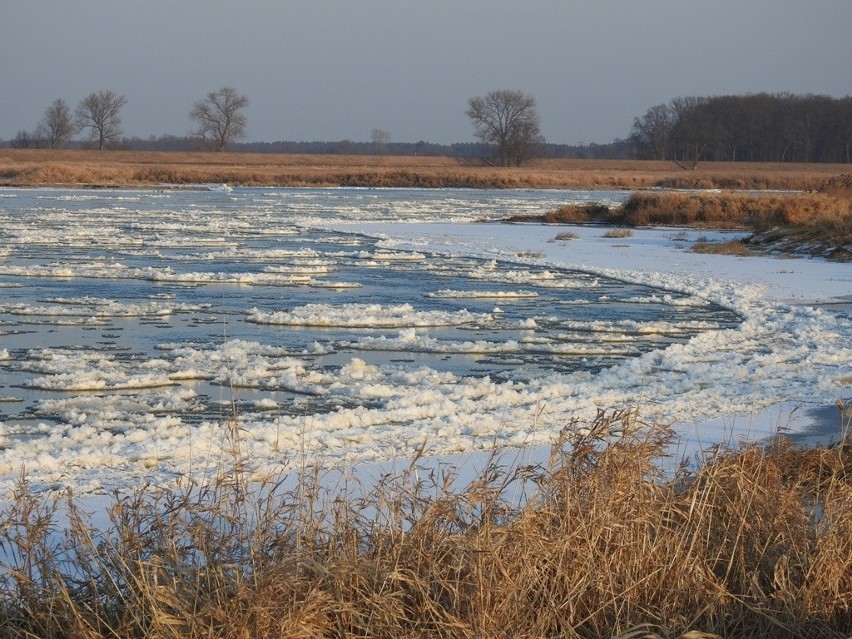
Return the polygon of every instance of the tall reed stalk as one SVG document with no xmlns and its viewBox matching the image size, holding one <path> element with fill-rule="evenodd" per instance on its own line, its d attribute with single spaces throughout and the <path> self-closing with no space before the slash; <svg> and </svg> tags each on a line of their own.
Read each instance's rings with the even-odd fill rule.
<svg viewBox="0 0 852 639">
<path fill-rule="evenodd" d="M 0 517 L 3 568 L 0 577 L 0 637 L 471 637 L 847 637 L 852 623 L 852 446 L 847 438 L 832 446 L 799 451 L 781 438 L 770 446 L 716 447 L 702 463 L 669 471 L 670 429 L 643 423 L 633 410 L 601 412 L 591 425 L 569 424 L 544 465 L 522 465 L 495 451 L 478 476 L 464 480 L 460 469 L 427 463 L 420 454 L 404 469 L 363 484 L 331 469 L 302 466 L 294 480 L 286 475 L 251 483 L 237 440 L 226 463 L 206 485 L 165 489 L 145 488 L 112 496 L 108 524 L 97 527 L 70 494 L 57 499 L 32 494 L 24 478 Z"/>
</svg>

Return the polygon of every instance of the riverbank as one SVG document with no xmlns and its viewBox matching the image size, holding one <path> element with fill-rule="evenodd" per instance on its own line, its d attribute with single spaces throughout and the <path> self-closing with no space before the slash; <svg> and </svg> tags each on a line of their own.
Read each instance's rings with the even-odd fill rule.
<svg viewBox="0 0 852 639">
<path fill-rule="evenodd" d="M 318 186 L 469 188 L 564 188 L 587 189 L 698 188 L 808 190 L 817 188 L 828 179 L 849 172 L 849 165 L 814 164 L 728 163 L 701 163 L 696 170 L 686 171 L 674 163 L 661 161 L 540 159 L 518 168 L 500 168 L 485 166 L 476 159 L 422 156 L 373 156 L 157 152 L 0 149 L 0 186 L 156 187 L 205 183 L 226 183 L 233 186 Z"/>
<path fill-rule="evenodd" d="M 601 204 L 569 204 L 540 216 L 517 215 L 508 218 L 506 222 L 538 222 L 548 224 L 582 224 L 593 223 L 633 228 L 652 226 L 711 229 L 746 230 L 752 234 L 732 242 L 717 243 L 702 241 L 695 250 L 744 256 L 754 252 L 826 258 L 837 261 L 852 261 L 852 173 L 827 180 L 816 192 L 769 193 L 717 192 L 660 192 L 640 191 L 632 194 L 624 204 L 614 207 Z M 623 237 L 629 236 L 630 231 L 624 230 Z"/>
</svg>

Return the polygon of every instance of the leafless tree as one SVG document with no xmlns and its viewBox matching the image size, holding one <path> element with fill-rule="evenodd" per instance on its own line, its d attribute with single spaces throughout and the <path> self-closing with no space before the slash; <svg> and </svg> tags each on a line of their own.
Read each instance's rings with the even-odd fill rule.
<svg viewBox="0 0 852 639">
<path fill-rule="evenodd" d="M 49 148 L 60 148 L 67 145 L 74 131 L 74 125 L 72 120 L 70 108 L 63 99 L 59 98 L 48 106 L 41 121 L 38 126 L 37 131 L 37 136 L 45 141 Z"/>
<path fill-rule="evenodd" d="M 674 120 L 671 108 L 664 104 L 659 104 L 648 109 L 645 115 L 640 118 L 634 118 L 631 140 L 641 155 L 664 161 L 670 152 L 671 136 Z"/>
<path fill-rule="evenodd" d="M 25 130 L 19 130 L 15 136 L 10 141 L 11 148 L 22 149 L 31 148 L 37 146 L 37 141 L 35 135 Z"/>
<path fill-rule="evenodd" d="M 544 141 L 540 128 L 540 120 L 537 112 L 535 99 L 519 91 L 509 90 L 496 90 L 483 97 L 474 97 L 469 100 L 466 114 L 473 122 L 475 135 L 484 145 L 492 150 L 496 162 L 501 166 L 519 166 L 536 155 Z"/>
<path fill-rule="evenodd" d="M 384 153 L 387 145 L 391 139 L 391 134 L 387 131 L 380 129 L 373 129 L 371 135 L 371 139 L 378 153 Z"/>
<path fill-rule="evenodd" d="M 195 132 L 201 139 L 204 147 L 217 151 L 223 151 L 230 142 L 243 138 L 247 121 L 245 115 L 240 111 L 249 105 L 248 98 L 238 93 L 233 87 L 222 87 L 218 91 L 209 93 L 204 99 L 195 102 L 190 113 L 190 118 L 198 123 L 198 127 Z"/>
<path fill-rule="evenodd" d="M 101 150 L 117 142 L 122 134 L 121 123 L 119 113 L 127 101 L 123 95 L 119 95 L 110 90 L 106 90 L 92 93 L 80 102 L 75 111 L 76 124 L 79 130 L 90 129 L 90 140 Z"/>
</svg>

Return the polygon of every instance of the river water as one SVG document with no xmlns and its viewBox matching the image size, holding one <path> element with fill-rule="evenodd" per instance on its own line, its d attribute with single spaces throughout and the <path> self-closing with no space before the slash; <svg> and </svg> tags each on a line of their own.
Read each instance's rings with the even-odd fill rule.
<svg viewBox="0 0 852 639">
<path fill-rule="evenodd" d="M 388 249 L 380 239 L 359 233 L 359 222 L 491 222 L 516 214 L 539 214 L 569 202 L 623 202 L 625 192 L 344 189 L 233 189 L 214 187 L 150 190 L 0 189 L 0 440 L 5 458 L 2 474 L 11 478 L 23 462 L 49 487 L 78 482 L 90 489 L 132 481 L 145 473 L 173 477 L 192 473 L 191 466 L 211 462 L 221 445 L 221 423 L 238 417 L 256 454 L 270 463 L 311 446 L 332 458 L 378 459 L 416 445 L 425 430 L 457 451 L 475 441 L 517 442 L 524 425 L 506 423 L 514 406 L 540 404 L 543 385 L 584 383 L 624 362 L 690 340 L 704 332 L 735 329 L 742 319 L 736 312 L 700 297 L 587 272 L 536 265 L 535 254 L 497 261 L 461 254 Z"/>
</svg>

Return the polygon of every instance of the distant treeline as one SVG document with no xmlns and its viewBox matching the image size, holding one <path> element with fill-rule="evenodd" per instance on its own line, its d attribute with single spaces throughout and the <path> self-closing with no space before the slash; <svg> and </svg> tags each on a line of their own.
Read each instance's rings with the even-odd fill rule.
<svg viewBox="0 0 852 639">
<path fill-rule="evenodd" d="M 630 137 L 605 144 L 542 144 L 538 157 L 578 159 L 651 159 L 675 161 L 691 169 L 701 161 L 819 162 L 852 163 L 852 96 L 834 98 L 830 96 L 758 93 L 738 96 L 680 97 L 648 109 L 643 116 L 635 118 Z M 361 142 L 346 139 L 332 142 L 315 141 L 233 142 L 227 148 L 236 152 L 363 155 L 442 156 L 484 161 L 490 156 L 491 150 L 478 143 L 435 144 L 423 140 L 416 142 Z M 194 151 L 203 149 L 201 141 L 193 136 L 162 135 L 145 138 L 124 138 L 112 148 L 146 151 Z M 22 130 L 16 137 L 5 142 L 5 146 L 24 148 L 45 146 L 45 141 Z M 85 142 L 72 142 L 67 146 L 84 149 Z"/>
<path fill-rule="evenodd" d="M 457 143 L 445 145 L 421 141 L 415 143 L 403 142 L 390 142 L 379 145 L 373 142 L 360 142 L 349 140 L 326 142 L 321 141 L 233 142 L 228 146 L 228 151 L 258 153 L 329 154 L 352 155 L 440 156 L 476 159 L 489 157 L 491 151 L 479 143 Z M 627 159 L 631 157 L 631 143 L 625 140 L 618 139 L 608 144 L 569 145 L 545 143 L 537 156 L 546 158 L 611 159 Z M 118 150 L 153 151 L 200 151 L 205 149 L 199 139 L 192 136 L 161 135 L 144 138 L 125 138 L 111 148 Z M 45 140 L 20 134 L 15 138 L 6 142 L 0 141 L 0 147 L 5 146 L 17 148 L 46 148 Z M 86 143 L 73 141 L 67 147 L 78 149 L 87 148 Z"/>
<path fill-rule="evenodd" d="M 234 152 L 269 153 L 315 154 L 416 156 L 435 156 L 477 159 L 489 157 L 490 150 L 477 143 L 457 143 L 445 145 L 421 141 L 415 143 L 403 142 L 389 142 L 381 144 L 348 140 L 327 142 L 319 141 L 232 142 L 227 149 Z M 544 143 L 538 156 L 552 158 L 627 159 L 631 153 L 630 142 L 623 140 L 617 140 L 608 144 L 569 145 Z M 203 149 L 199 140 L 191 136 L 164 135 L 157 137 L 124 139 L 118 148 L 127 150 L 148 151 L 198 151 Z"/>
<path fill-rule="evenodd" d="M 739 96 L 695 97 L 675 98 L 670 103 L 653 106 L 641 117 L 635 119 L 630 138 L 636 158 L 672 160 L 692 166 L 701 160 L 714 161 L 825 162 L 849 163 L 852 159 L 852 96 L 838 99 L 827 96 L 761 93 Z"/>
</svg>

